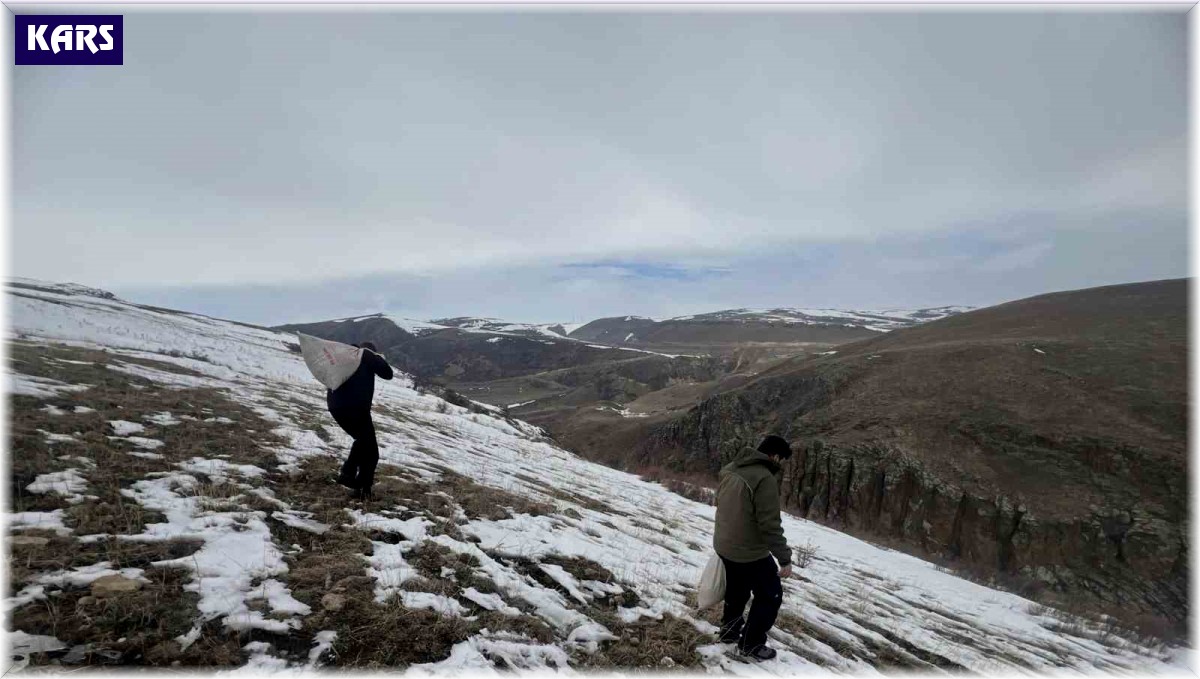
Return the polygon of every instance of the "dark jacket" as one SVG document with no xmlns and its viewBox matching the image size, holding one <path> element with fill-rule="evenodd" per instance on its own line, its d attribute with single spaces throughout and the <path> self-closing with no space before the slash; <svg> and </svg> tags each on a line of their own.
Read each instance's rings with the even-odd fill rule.
<svg viewBox="0 0 1200 679">
<path fill-rule="evenodd" d="M 747 448 L 741 458 L 725 466 L 720 473 L 720 483 L 717 493 L 717 506 L 713 546 L 717 553 L 728 560 L 741 563 L 755 562 L 772 554 L 782 567 L 791 563 L 791 551 L 787 544 L 780 517 L 779 481 L 776 475 L 780 472 L 780 466 L 763 453 Z"/>
<path fill-rule="evenodd" d="M 393 370 L 383 357 L 372 351 L 364 349 L 360 363 L 355 373 L 344 383 L 335 390 L 327 390 L 327 403 L 330 410 L 341 410 L 370 409 L 372 403 L 374 390 L 374 380 L 376 376 L 389 381 L 394 375 Z"/>
</svg>

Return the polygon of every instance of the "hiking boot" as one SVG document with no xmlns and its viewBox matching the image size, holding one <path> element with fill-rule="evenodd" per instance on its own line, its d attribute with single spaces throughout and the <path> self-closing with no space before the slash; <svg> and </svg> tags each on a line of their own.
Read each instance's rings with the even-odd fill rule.
<svg viewBox="0 0 1200 679">
<path fill-rule="evenodd" d="M 760 645 L 749 650 L 739 646 L 738 651 L 739 656 L 756 661 L 765 661 L 774 659 L 778 653 L 775 650 L 765 645 Z"/>
<path fill-rule="evenodd" d="M 357 485 L 354 476 L 343 473 L 337 476 L 336 483 L 352 489 L 357 489 Z"/>
</svg>

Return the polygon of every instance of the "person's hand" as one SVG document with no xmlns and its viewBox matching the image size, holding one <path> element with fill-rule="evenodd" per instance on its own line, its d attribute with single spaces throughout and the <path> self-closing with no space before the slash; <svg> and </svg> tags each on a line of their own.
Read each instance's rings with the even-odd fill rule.
<svg viewBox="0 0 1200 679">
<path fill-rule="evenodd" d="M 779 574 L 780 578 L 789 578 L 792 573 L 792 568 L 791 564 L 787 564 L 789 565 L 784 566 L 779 570 Z"/>
</svg>

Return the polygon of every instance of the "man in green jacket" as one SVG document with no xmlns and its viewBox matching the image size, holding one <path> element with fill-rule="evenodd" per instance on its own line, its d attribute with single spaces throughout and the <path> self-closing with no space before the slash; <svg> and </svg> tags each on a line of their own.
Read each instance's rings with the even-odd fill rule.
<svg viewBox="0 0 1200 679">
<path fill-rule="evenodd" d="M 720 639 L 723 643 L 738 642 L 738 654 L 754 660 L 770 660 L 776 656 L 776 651 L 766 646 L 767 633 L 774 623 L 782 601 L 782 578 L 791 575 L 791 551 L 787 544 L 780 517 L 779 478 L 782 461 L 791 457 L 792 451 L 786 440 L 777 436 L 767 436 L 756 450 L 746 448 L 742 457 L 727 465 L 720 472 L 713 548 L 722 559 L 726 570 L 726 591 Z M 743 617 L 752 593 L 753 600 L 748 617 Z"/>
</svg>

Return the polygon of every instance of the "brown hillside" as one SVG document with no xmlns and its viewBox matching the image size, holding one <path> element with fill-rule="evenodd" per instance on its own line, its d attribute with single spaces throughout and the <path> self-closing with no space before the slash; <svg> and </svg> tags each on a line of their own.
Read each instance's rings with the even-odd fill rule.
<svg viewBox="0 0 1200 679">
<path fill-rule="evenodd" d="M 645 460 L 666 461 L 688 471 L 715 470 L 744 444 L 773 429 L 790 438 L 798 448 L 784 478 L 785 493 L 794 510 L 807 517 L 899 541 L 918 552 L 951 558 L 974 567 L 1026 577 L 1033 586 L 1072 596 L 1084 593 L 1113 608 L 1134 608 L 1180 620 L 1186 617 L 1187 415 L 1187 280 L 1172 280 L 1049 294 L 968 313 L 837 348 L 836 354 L 787 361 L 746 384 L 717 395 L 675 420 L 659 427 L 640 453 Z"/>
</svg>

